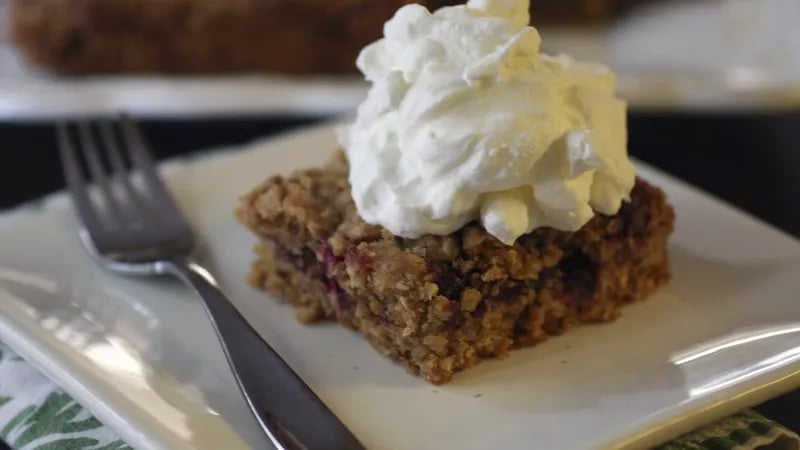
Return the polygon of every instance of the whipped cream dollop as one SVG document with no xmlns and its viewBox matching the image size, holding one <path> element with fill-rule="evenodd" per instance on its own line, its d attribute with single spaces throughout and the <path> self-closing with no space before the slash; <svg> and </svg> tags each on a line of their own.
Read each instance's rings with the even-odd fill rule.
<svg viewBox="0 0 800 450">
<path fill-rule="evenodd" d="M 489 233 L 510 246 L 521 235 L 543 226 L 576 231 L 597 213 L 615 214 L 631 191 L 635 180 L 634 168 L 627 155 L 625 102 L 615 97 L 615 75 L 604 66 L 576 61 L 568 57 L 539 54 L 540 36 L 529 24 L 528 0 L 471 0 L 465 5 L 442 8 L 432 13 L 420 5 L 404 5 L 384 26 L 384 38 L 363 49 L 356 63 L 372 86 L 365 101 L 360 105 L 356 121 L 339 135 L 349 161 L 353 199 L 363 220 L 384 226 L 396 235 L 407 237 L 451 233 L 477 218 Z"/>
</svg>

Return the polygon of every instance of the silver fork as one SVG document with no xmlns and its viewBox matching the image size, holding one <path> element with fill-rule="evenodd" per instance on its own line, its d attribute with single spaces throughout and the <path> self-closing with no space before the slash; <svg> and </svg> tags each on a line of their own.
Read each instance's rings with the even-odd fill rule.
<svg viewBox="0 0 800 450">
<path fill-rule="evenodd" d="M 254 415 L 271 442 L 279 449 L 362 449 L 362 445 L 267 343 L 259 337 L 224 295 L 211 273 L 194 260 L 195 240 L 188 224 L 176 206 L 155 168 L 145 137 L 134 122 L 124 115 L 117 120 L 103 120 L 94 124 L 84 121 L 71 125 L 61 123 L 57 125 L 56 134 L 66 181 L 81 226 L 79 234 L 85 248 L 105 268 L 127 275 L 172 275 L 190 286 L 201 298 L 241 391 Z"/>
</svg>

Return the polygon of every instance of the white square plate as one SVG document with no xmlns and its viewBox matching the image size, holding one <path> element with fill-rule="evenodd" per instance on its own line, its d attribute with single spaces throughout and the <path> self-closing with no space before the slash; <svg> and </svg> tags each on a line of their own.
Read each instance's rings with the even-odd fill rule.
<svg viewBox="0 0 800 450">
<path fill-rule="evenodd" d="M 508 359 L 487 362 L 457 376 L 451 384 L 436 387 L 408 374 L 399 366 L 377 354 L 359 335 L 334 325 L 304 327 L 295 322 L 291 309 L 244 284 L 254 239 L 234 221 L 232 211 L 238 198 L 267 176 L 321 163 L 336 145 L 331 126 L 321 126 L 252 145 L 239 151 L 220 152 L 172 162 L 164 168 L 171 187 L 206 245 L 204 249 L 229 295 L 252 324 L 370 449 L 442 449 L 527 448 L 560 449 L 640 447 L 656 443 L 800 385 L 800 309 L 797 302 L 800 283 L 800 242 L 656 170 L 640 165 L 640 175 L 666 190 L 677 211 L 677 229 L 670 246 L 674 277 L 670 285 L 646 301 L 627 308 L 614 324 L 580 327 L 536 347 L 513 352 Z M 81 249 L 65 195 L 59 194 L 0 217 L 0 339 L 16 349 L 138 448 L 203 449 L 266 447 L 236 388 L 198 300 L 174 282 L 121 278 L 101 271 Z"/>
</svg>

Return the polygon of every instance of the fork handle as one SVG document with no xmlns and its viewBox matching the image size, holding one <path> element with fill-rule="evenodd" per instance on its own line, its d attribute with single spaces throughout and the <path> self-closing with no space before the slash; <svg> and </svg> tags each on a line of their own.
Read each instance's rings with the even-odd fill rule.
<svg viewBox="0 0 800 450">
<path fill-rule="evenodd" d="M 201 298 L 243 395 L 264 432 L 278 449 L 364 449 L 358 440 L 266 342 L 260 337 L 237 311 L 221 290 L 211 274 L 201 266 L 189 261 L 168 262 L 163 268 L 165 272 L 170 273 L 192 287 Z"/>
</svg>

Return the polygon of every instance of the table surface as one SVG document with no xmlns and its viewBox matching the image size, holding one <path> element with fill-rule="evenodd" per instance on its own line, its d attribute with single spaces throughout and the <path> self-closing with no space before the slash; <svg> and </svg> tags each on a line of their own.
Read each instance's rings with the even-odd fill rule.
<svg viewBox="0 0 800 450">
<path fill-rule="evenodd" d="M 771 114 L 672 114 L 632 113 L 629 118 L 629 148 L 632 155 L 681 178 L 771 223 L 800 238 L 800 151 L 796 143 L 800 134 L 800 111 Z M 51 122 L 34 123 L 0 123 L 0 209 L 8 208 L 62 188 L 63 184 Z M 275 134 L 318 121 L 323 118 L 303 118 L 248 117 L 240 118 L 185 120 L 148 120 L 141 122 L 160 159 L 206 148 L 243 143 L 266 135 Z M 800 389 L 757 406 L 758 411 L 800 433 Z"/>
</svg>

